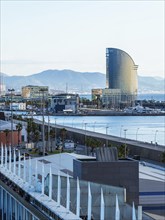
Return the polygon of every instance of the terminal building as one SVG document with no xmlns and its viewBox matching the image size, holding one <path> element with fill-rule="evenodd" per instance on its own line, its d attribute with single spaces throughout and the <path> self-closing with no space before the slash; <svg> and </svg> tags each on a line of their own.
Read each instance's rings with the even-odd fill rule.
<svg viewBox="0 0 165 220">
<path fill-rule="evenodd" d="M 79 105 L 79 95 L 75 94 L 67 93 L 60 93 L 62 94 L 58 94 L 51 97 L 51 110 L 56 113 L 77 113 Z"/>
<path fill-rule="evenodd" d="M 112 219 L 117 220 L 121 219 L 133 220 L 131 219 L 146 220 L 151 220 L 152 218 L 142 212 L 141 205 L 137 209 L 136 202 L 128 205 L 126 195 L 126 189 L 123 187 L 118 187 L 111 185 L 107 185 L 104 183 L 97 183 L 97 181 L 92 181 L 83 177 L 86 171 L 84 166 L 86 162 L 90 167 L 94 165 L 98 166 L 98 162 L 95 158 L 83 155 L 63 153 L 61 154 L 48 156 L 25 160 L 20 160 L 20 153 L 18 161 L 16 161 L 15 151 L 2 146 L 1 145 L 0 184 L 0 216 L 2 220 L 15 219 L 15 220 L 22 219 L 27 220 L 32 219 L 36 220 L 41 219 L 54 220 L 89 220 L 94 219 L 107 220 Z M 82 172 L 77 172 L 77 166 L 83 163 L 80 170 Z M 75 168 L 75 163 L 77 164 Z"/>
<path fill-rule="evenodd" d="M 142 220 L 163 219 L 164 213 L 164 170 L 159 167 L 153 165 L 132 160 L 120 160 L 117 156 L 115 148 L 103 148 L 97 151 L 95 157 L 91 156 L 81 155 L 73 153 L 65 153 L 33 158 L 29 157 L 22 160 L 20 153 L 10 147 L 8 148 L 1 144 L 0 157 L 0 219 L 5 220 L 11 219 L 16 220 L 20 219 L 27 220 L 33 219 L 36 220 L 40 219 L 55 220 L 110 220 L 136 220 L 134 219 Z"/>
</svg>

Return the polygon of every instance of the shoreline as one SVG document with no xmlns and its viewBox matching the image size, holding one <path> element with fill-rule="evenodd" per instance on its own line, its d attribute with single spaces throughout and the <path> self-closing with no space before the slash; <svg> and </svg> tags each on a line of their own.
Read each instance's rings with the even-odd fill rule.
<svg viewBox="0 0 165 220">
<path fill-rule="evenodd" d="M 56 113 L 50 113 L 48 112 L 44 114 L 46 117 L 46 115 L 53 116 L 165 116 L 165 112 L 153 113 L 139 113 L 131 112 L 133 113 L 124 112 L 110 111 L 106 110 L 108 111 L 98 111 L 100 110 L 91 111 L 89 110 L 88 112 L 78 113 L 62 113 L 64 112 Z M 42 113 L 38 113 L 34 114 L 21 111 L 16 111 L 16 113 L 18 115 L 17 113 L 20 112 L 23 114 L 20 114 L 20 115 L 25 116 L 41 116 L 43 115 Z M 1 111 L 4 112 L 11 112 L 9 111 Z M 13 111 L 13 116 L 15 112 L 15 111 Z"/>
<path fill-rule="evenodd" d="M 143 113 L 132 113 L 116 112 L 90 112 L 90 113 L 74 114 L 69 113 L 69 114 L 60 113 L 50 114 L 52 116 L 165 116 L 165 113 L 149 113 L 151 114 Z"/>
</svg>

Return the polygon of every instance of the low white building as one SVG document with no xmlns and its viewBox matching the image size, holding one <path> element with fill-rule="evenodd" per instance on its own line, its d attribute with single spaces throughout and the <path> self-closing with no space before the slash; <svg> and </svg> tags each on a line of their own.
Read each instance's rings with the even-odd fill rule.
<svg viewBox="0 0 165 220">
<path fill-rule="evenodd" d="M 10 110 L 26 110 L 26 103 L 10 103 Z"/>
</svg>

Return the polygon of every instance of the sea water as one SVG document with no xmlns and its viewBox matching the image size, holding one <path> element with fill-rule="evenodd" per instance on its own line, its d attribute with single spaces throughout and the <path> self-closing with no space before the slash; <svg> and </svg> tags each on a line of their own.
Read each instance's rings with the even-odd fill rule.
<svg viewBox="0 0 165 220">
<path fill-rule="evenodd" d="M 49 118 L 51 123 L 55 124 L 55 122 L 60 125 L 73 127 L 76 128 L 85 129 L 91 131 L 112 135 L 119 137 L 122 137 L 130 139 L 135 140 L 151 143 L 155 145 L 155 142 L 156 144 L 165 146 L 165 116 L 50 116 Z M 42 120 L 42 116 L 35 116 L 35 118 Z M 45 121 L 47 122 L 49 117 L 45 116 L 45 117 Z"/>
</svg>

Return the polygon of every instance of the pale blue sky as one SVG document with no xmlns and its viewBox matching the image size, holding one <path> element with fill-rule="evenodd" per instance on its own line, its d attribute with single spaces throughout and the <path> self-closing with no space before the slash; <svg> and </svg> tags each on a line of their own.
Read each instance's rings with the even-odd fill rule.
<svg viewBox="0 0 165 220">
<path fill-rule="evenodd" d="M 39 72 L 48 69 L 70 69 L 78 71 L 86 71 L 90 72 L 95 71 L 105 73 L 105 67 L 106 63 L 105 56 L 106 47 L 114 47 L 119 48 L 129 53 L 137 65 L 139 65 L 138 74 L 141 75 L 160 76 L 164 77 L 164 1 L 159 0 L 151 1 L 71 1 L 14 1 L 1 0 L 1 72 L 13 75 L 27 75 Z"/>
</svg>

